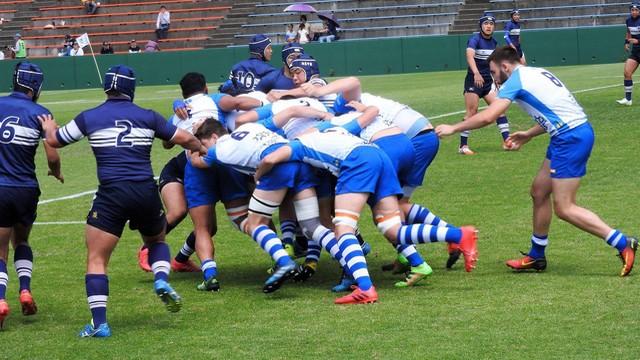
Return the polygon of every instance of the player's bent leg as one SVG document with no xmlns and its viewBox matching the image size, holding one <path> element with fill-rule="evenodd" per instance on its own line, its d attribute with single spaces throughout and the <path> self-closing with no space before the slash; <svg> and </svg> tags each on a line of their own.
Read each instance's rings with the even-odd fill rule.
<svg viewBox="0 0 640 360">
<path fill-rule="evenodd" d="M 308 241 L 308 251 L 304 263 L 299 266 L 295 281 L 306 281 L 316 273 L 322 246 L 322 241 L 325 241 L 325 248 L 329 242 L 337 246 L 337 241 L 332 232 L 320 223 L 319 207 L 315 189 L 311 187 L 297 193 L 293 198 L 293 203 L 296 217 L 303 234 Z"/>
<path fill-rule="evenodd" d="M 163 229 L 160 234 L 150 235 L 141 234 L 144 242 L 149 247 L 149 260 L 154 276 L 154 290 L 157 295 L 165 305 L 169 312 L 178 312 L 182 306 L 182 299 L 171 286 L 168 281 L 170 270 L 170 251 L 168 246 L 165 241 L 165 234 Z"/>
<path fill-rule="evenodd" d="M 263 293 L 270 293 L 279 289 L 285 281 L 294 276 L 296 271 L 296 264 L 286 252 L 280 239 L 278 239 L 277 235 L 269 226 L 273 215 L 283 200 L 287 192 L 286 188 L 276 190 L 267 190 L 255 189 L 251 198 L 249 205 L 249 215 L 247 221 L 246 231 L 260 246 L 264 251 L 270 255 L 276 264 L 276 268 L 272 275 L 267 279 L 263 288 Z"/>
<path fill-rule="evenodd" d="M 544 271 L 547 266 L 547 261 L 545 255 L 546 246 L 548 245 L 548 235 L 553 213 L 551 196 L 552 190 L 550 172 L 550 163 L 549 159 L 545 159 L 532 183 L 530 194 L 532 200 L 533 214 L 533 219 L 531 241 L 531 247 L 528 253 L 522 252 L 523 257 L 506 261 L 507 266 L 517 271 L 528 270 Z"/>
<path fill-rule="evenodd" d="M 627 106 L 631 106 L 632 104 L 633 78 L 632 80 L 633 73 L 637 70 L 639 63 L 635 60 L 630 58 L 626 60 L 624 70 L 624 83 L 625 97 L 617 101 L 617 103 L 623 105 Z"/>
<path fill-rule="evenodd" d="M 554 209 L 556 214 L 560 218 L 583 230 L 601 238 L 618 251 L 623 263 L 623 267 L 620 273 L 621 276 L 628 276 L 633 268 L 638 244 L 637 239 L 627 236 L 621 232 L 608 226 L 599 216 L 591 211 L 576 204 L 576 194 L 580 184 L 580 178 L 554 179 L 552 181 Z"/>
<path fill-rule="evenodd" d="M 186 197 L 185 197 L 183 184 L 179 182 L 170 182 L 163 186 L 160 192 L 163 203 L 166 208 L 166 217 L 167 225 L 166 234 L 170 233 L 172 229 L 176 227 L 186 216 L 188 212 Z"/>
<path fill-rule="evenodd" d="M 28 242 L 29 235 L 33 225 L 26 226 L 21 224 L 15 224 L 13 230 L 12 239 L 14 251 L 14 265 L 19 281 L 19 299 L 21 306 L 22 314 L 26 316 L 37 314 L 37 307 L 31 292 L 31 281 L 33 265 L 33 254 Z"/>
</svg>

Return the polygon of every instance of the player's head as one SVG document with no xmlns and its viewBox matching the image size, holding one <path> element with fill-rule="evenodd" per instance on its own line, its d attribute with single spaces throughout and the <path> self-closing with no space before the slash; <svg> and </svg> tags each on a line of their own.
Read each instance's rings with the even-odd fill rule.
<svg viewBox="0 0 640 360">
<path fill-rule="evenodd" d="M 509 77 L 514 68 L 520 65 L 520 56 L 516 50 L 509 46 L 502 46 L 504 47 L 499 47 L 489 56 L 488 60 L 490 64 L 490 70 L 495 83 L 498 86 L 504 83 Z"/>
<path fill-rule="evenodd" d="M 301 54 L 300 56 L 292 61 L 289 67 L 290 70 L 293 75 L 293 80 L 295 85 L 298 86 L 304 83 L 309 81 L 313 78 L 319 76 L 319 67 L 317 62 L 314 58 L 309 55 L 305 54 Z"/>
<path fill-rule="evenodd" d="M 195 130 L 194 135 L 197 138 L 207 147 L 210 147 L 216 144 L 218 138 L 228 133 L 227 130 L 222 123 L 213 118 L 207 118 L 199 124 Z"/>
<path fill-rule="evenodd" d="M 495 27 L 495 16 L 492 14 L 487 12 L 487 13 L 482 14 L 484 15 L 479 19 L 479 25 L 481 33 L 486 36 L 490 36 L 493 34 Z"/>
<path fill-rule="evenodd" d="M 634 0 L 630 5 L 630 7 L 629 7 L 632 17 L 636 18 L 636 17 L 640 16 L 640 1 Z"/>
<path fill-rule="evenodd" d="M 260 59 L 264 61 L 270 61 L 272 54 L 271 40 L 266 36 L 262 34 L 259 34 L 252 37 L 249 44 L 249 50 L 251 55 Z"/>
<path fill-rule="evenodd" d="M 180 85 L 182 92 L 183 98 L 188 98 L 194 95 L 201 93 L 206 93 L 208 92 L 205 75 L 195 72 L 191 72 L 184 75 L 180 81 Z"/>
<path fill-rule="evenodd" d="M 282 59 L 283 63 L 288 67 L 292 60 L 304 53 L 304 49 L 300 44 L 293 42 L 294 43 L 289 43 L 283 46 L 282 53 L 281 51 Z"/>
<path fill-rule="evenodd" d="M 108 69 L 104 76 L 103 87 L 106 94 L 112 96 L 118 96 L 123 95 L 127 97 L 133 102 L 135 92 L 136 80 L 133 69 L 125 65 L 117 65 Z"/>
<path fill-rule="evenodd" d="M 44 79 L 43 73 L 38 65 L 27 61 L 23 61 L 16 64 L 13 76 L 13 90 L 27 94 L 31 93 L 34 103 L 38 99 Z"/>
<path fill-rule="evenodd" d="M 514 9 L 510 12 L 510 16 L 513 21 L 518 22 L 520 19 L 520 10 L 518 9 Z"/>
</svg>

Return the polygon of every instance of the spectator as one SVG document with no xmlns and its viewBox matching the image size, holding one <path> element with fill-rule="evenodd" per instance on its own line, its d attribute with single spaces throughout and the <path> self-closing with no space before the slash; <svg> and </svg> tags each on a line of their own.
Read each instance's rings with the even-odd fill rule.
<svg viewBox="0 0 640 360">
<path fill-rule="evenodd" d="M 137 44 L 136 40 L 134 39 L 129 42 L 129 50 L 128 48 L 129 53 L 140 53 L 141 51 L 140 47 Z"/>
<path fill-rule="evenodd" d="M 145 46 L 144 52 L 155 52 L 160 51 L 160 49 L 157 42 L 153 41 L 154 40 L 149 40 Z"/>
<path fill-rule="evenodd" d="M 83 50 L 77 42 L 75 42 L 74 41 L 73 46 L 69 54 L 69 56 L 82 56 L 84 55 L 84 51 Z"/>
<path fill-rule="evenodd" d="M 56 28 L 56 24 L 54 20 L 53 19 L 50 23 L 44 26 L 43 27 L 44 30 L 52 30 Z"/>
<path fill-rule="evenodd" d="M 321 32 L 321 36 L 318 38 L 319 42 L 331 42 L 336 40 L 337 34 L 337 29 L 335 25 L 330 21 L 326 20 L 323 20 L 323 29 Z"/>
<path fill-rule="evenodd" d="M 27 57 L 26 45 L 25 44 L 24 40 L 22 40 L 21 34 L 17 33 L 14 37 L 16 41 L 15 48 L 11 48 L 11 49 L 15 55 L 16 60 L 17 59 L 23 59 Z"/>
<path fill-rule="evenodd" d="M 94 0 L 81 0 L 87 14 L 90 15 L 94 15 L 97 11 L 98 8 L 100 4 Z"/>
<path fill-rule="evenodd" d="M 170 25 L 170 14 L 164 5 L 162 5 L 158 14 L 156 25 L 156 35 L 158 40 L 167 38 Z"/>
<path fill-rule="evenodd" d="M 114 52 L 114 51 L 110 42 L 106 41 L 105 40 L 102 44 L 102 47 L 100 53 L 103 54 L 113 54 Z"/>
<path fill-rule="evenodd" d="M 297 32 L 297 42 L 300 44 L 306 44 L 308 43 L 310 39 L 308 30 L 305 28 L 305 24 L 301 23 Z"/>
<path fill-rule="evenodd" d="M 75 42 L 75 39 L 69 34 L 67 34 L 64 41 L 63 46 L 61 50 L 58 54 L 58 56 L 69 56 L 72 49 Z"/>
<path fill-rule="evenodd" d="M 292 24 L 288 24 L 287 26 L 287 30 L 285 34 L 285 42 L 287 43 L 291 43 L 295 42 L 297 35 L 297 34 L 294 30 L 294 25 Z"/>
<path fill-rule="evenodd" d="M 303 25 L 309 34 L 311 31 L 310 24 L 307 23 L 307 18 L 304 14 L 300 16 L 300 25 Z"/>
</svg>

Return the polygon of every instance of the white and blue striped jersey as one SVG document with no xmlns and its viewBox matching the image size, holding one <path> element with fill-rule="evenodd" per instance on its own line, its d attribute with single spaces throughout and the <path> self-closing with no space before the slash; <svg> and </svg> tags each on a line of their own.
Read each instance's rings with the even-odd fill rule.
<svg viewBox="0 0 640 360">
<path fill-rule="evenodd" d="M 110 99 L 95 108 L 84 111 L 64 126 L 57 130 L 56 135 L 58 142 L 65 145 L 78 141 L 87 136 L 91 147 L 96 158 L 98 177 L 100 184 L 105 184 L 118 181 L 145 181 L 153 179 L 150 155 L 153 142 L 155 137 L 168 141 L 174 137 L 178 129 L 153 110 L 144 109 L 136 105 L 127 99 Z"/>
<path fill-rule="evenodd" d="M 194 95 L 184 100 L 185 106 L 189 115 L 187 119 L 183 120 L 174 115 L 171 120 L 172 124 L 191 133 L 193 133 L 194 124 L 201 122 L 208 118 L 213 118 L 221 122 L 226 126 L 226 122 L 228 113 L 223 111 L 219 108 L 219 102 L 223 97 L 228 95 L 219 93 L 211 95 L 201 93 Z"/>
<path fill-rule="evenodd" d="M 277 144 L 287 144 L 287 140 L 258 123 L 248 123 L 238 127 L 233 133 L 222 136 L 218 139 L 216 144 L 209 149 L 207 155 L 205 155 L 204 160 L 209 166 L 215 166 L 215 161 L 230 166 L 236 170 L 249 175 L 254 174 L 263 156 L 262 155 L 265 150 L 271 146 Z"/>
<path fill-rule="evenodd" d="M 504 30 L 504 38 L 507 44 L 516 46 L 516 47 L 520 46 L 520 39 L 521 27 L 520 23 L 511 20 L 505 23 Z"/>
<path fill-rule="evenodd" d="M 44 136 L 40 122 L 36 116 L 50 113 L 47 109 L 33 102 L 31 98 L 21 92 L 14 92 L 9 95 L 0 98 L 0 185 L 16 187 L 38 187 L 38 182 L 36 177 L 34 157 L 40 141 Z"/>
<path fill-rule="evenodd" d="M 343 128 L 339 127 L 334 127 L 319 132 L 307 133 L 290 142 L 292 150 L 292 155 L 291 160 L 295 160 L 302 161 L 316 167 L 328 170 L 335 176 L 339 176 L 341 166 L 343 162 L 356 147 L 363 146 L 373 146 L 365 143 L 362 139 L 351 134 Z"/>
<path fill-rule="evenodd" d="M 635 19 L 631 16 L 626 19 L 626 24 L 628 31 L 633 39 L 635 39 L 640 40 L 640 16 L 639 16 Z M 634 43 L 633 48 L 640 48 L 640 44 L 635 44 Z"/>
<path fill-rule="evenodd" d="M 507 81 L 502 85 L 498 94 L 498 98 L 513 100 L 534 118 L 533 119 L 553 137 L 568 131 L 588 121 L 587 117 L 582 108 L 571 93 L 558 78 L 545 69 L 532 67 L 518 66 L 513 72 Z"/>
</svg>

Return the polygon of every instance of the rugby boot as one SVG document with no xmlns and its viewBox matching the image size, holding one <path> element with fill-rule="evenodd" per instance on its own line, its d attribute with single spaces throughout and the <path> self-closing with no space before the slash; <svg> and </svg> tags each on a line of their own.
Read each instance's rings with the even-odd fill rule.
<svg viewBox="0 0 640 360">
<path fill-rule="evenodd" d="M 529 256 L 527 253 L 522 252 L 520 253 L 525 256 L 523 258 L 510 260 L 506 261 L 506 265 L 511 268 L 517 271 L 520 271 L 532 269 L 537 271 L 541 271 L 545 270 L 547 266 L 547 262 L 545 257 L 535 259 Z"/>
<path fill-rule="evenodd" d="M 26 289 L 21 291 L 19 297 L 19 301 L 21 305 L 22 314 L 26 316 L 33 315 L 37 313 L 37 307 L 35 302 L 30 291 Z"/>
<path fill-rule="evenodd" d="M 476 153 L 470 149 L 468 145 L 464 145 L 460 147 L 459 148 L 458 153 L 462 155 L 475 155 Z"/>
<path fill-rule="evenodd" d="M 8 304 L 5 299 L 1 299 L 0 302 L 0 330 L 1 328 L 2 330 L 4 321 L 9 314 L 10 314 L 10 310 Z"/>
<path fill-rule="evenodd" d="M 111 330 L 108 324 L 106 323 L 101 324 L 98 328 L 94 327 L 93 323 L 86 325 L 84 329 L 77 335 L 80 337 L 98 337 L 96 338 L 111 337 Z"/>
<path fill-rule="evenodd" d="M 635 255 L 638 247 L 638 239 L 634 237 L 627 237 L 627 245 L 624 250 L 620 252 L 618 256 L 619 256 L 623 264 L 623 267 L 619 275 L 623 277 L 629 275 L 632 271 L 635 259 Z"/>
<path fill-rule="evenodd" d="M 446 263 L 446 267 L 447 269 L 451 269 L 459 259 L 462 253 L 460 249 L 458 244 L 454 243 L 448 243 L 447 246 L 448 253 L 449 255 Z"/>
<path fill-rule="evenodd" d="M 138 264 L 141 269 L 146 272 L 151 272 L 152 270 L 149 264 L 148 259 L 148 253 L 149 251 L 147 247 L 141 247 L 139 251 L 138 252 Z"/>
<path fill-rule="evenodd" d="M 298 266 L 294 279 L 297 282 L 303 282 L 308 280 L 314 275 L 317 270 L 318 262 L 313 260 L 311 261 L 306 261 L 302 264 Z"/>
<path fill-rule="evenodd" d="M 627 100 L 626 98 L 622 98 L 624 99 L 616 100 L 616 101 L 618 104 L 628 106 L 632 106 L 632 100 Z"/>
<path fill-rule="evenodd" d="M 197 290 L 202 291 L 210 291 L 217 292 L 221 289 L 219 283 L 215 277 L 212 277 L 207 280 L 204 280 L 201 284 L 197 285 Z"/>
<path fill-rule="evenodd" d="M 341 297 L 335 300 L 334 304 L 365 304 L 374 303 L 378 301 L 378 295 L 376 291 L 374 285 L 368 290 L 364 291 L 357 287 L 351 294 Z"/>
<path fill-rule="evenodd" d="M 174 257 L 171 261 L 171 270 L 174 272 L 200 272 L 202 271 L 200 267 L 195 264 L 192 260 L 188 260 L 185 262 L 179 262 L 175 260 L 175 258 Z"/>
<path fill-rule="evenodd" d="M 274 292 L 280 288 L 284 282 L 290 278 L 294 277 L 296 274 L 296 270 L 297 266 L 295 262 L 291 261 L 291 262 L 287 264 L 277 268 L 273 273 L 267 280 L 263 288 L 263 293 L 270 293 Z"/>
<path fill-rule="evenodd" d="M 432 268 L 424 261 L 420 266 L 415 267 L 411 267 L 411 269 L 408 273 L 404 281 L 396 282 L 394 287 L 401 288 L 410 287 L 415 285 L 429 275 L 433 273 Z"/>
<path fill-rule="evenodd" d="M 165 305 L 169 312 L 179 312 L 182 306 L 182 302 L 181 298 L 177 293 L 170 285 L 169 283 L 163 280 L 156 280 L 154 283 L 154 288 L 155 292 Z"/>
<path fill-rule="evenodd" d="M 462 237 L 459 246 L 460 251 L 461 251 L 465 261 L 465 271 L 470 272 L 476 267 L 476 263 L 478 259 L 477 240 L 477 234 L 478 232 L 476 228 L 472 226 L 464 226 L 460 228 L 462 232 Z"/>
</svg>

